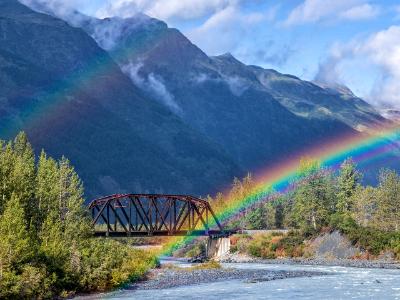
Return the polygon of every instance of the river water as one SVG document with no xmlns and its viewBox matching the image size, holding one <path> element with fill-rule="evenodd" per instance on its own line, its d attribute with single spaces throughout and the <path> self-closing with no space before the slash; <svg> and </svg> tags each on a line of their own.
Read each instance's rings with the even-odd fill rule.
<svg viewBox="0 0 400 300">
<path fill-rule="evenodd" d="M 120 291 L 105 295 L 101 299 L 148 299 L 155 300 L 160 299 L 164 300 L 171 299 L 215 299 L 219 300 L 232 299 L 305 299 L 400 299 L 400 270 L 378 269 L 367 269 L 343 267 L 317 266 L 291 265 L 257 264 L 242 263 L 244 264 L 224 264 L 225 267 L 255 269 L 280 270 L 298 270 L 321 271 L 330 275 L 286 279 L 264 282 L 250 283 L 243 280 L 234 280 L 165 289 L 152 290 Z"/>
</svg>

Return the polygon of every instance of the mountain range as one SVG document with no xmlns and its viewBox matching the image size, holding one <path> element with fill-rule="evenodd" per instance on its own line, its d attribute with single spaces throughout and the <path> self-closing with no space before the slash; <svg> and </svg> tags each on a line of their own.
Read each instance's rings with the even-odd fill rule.
<svg viewBox="0 0 400 300">
<path fill-rule="evenodd" d="M 228 53 L 213 57 L 207 55 L 176 29 L 170 28 L 162 21 L 140 14 L 128 19 L 115 18 L 97 19 L 74 11 L 60 13 L 45 6 L 41 3 L 29 1 L 30 8 L 15 0 L 0 0 L 0 137 L 9 139 L 20 130 L 25 130 L 37 151 L 43 148 L 52 155 L 58 157 L 64 155 L 72 161 L 84 181 L 88 197 L 120 192 L 152 192 L 206 194 L 215 192 L 228 186 L 234 177 L 266 168 L 270 164 L 288 158 L 302 149 L 345 134 L 364 134 L 371 128 L 387 121 L 379 111 L 344 87 L 305 81 L 291 75 L 282 74 L 274 70 L 244 64 Z"/>
</svg>

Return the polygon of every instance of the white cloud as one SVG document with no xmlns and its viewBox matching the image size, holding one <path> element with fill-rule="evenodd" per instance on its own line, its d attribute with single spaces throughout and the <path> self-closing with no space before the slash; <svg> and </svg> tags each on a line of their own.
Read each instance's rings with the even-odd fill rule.
<svg viewBox="0 0 400 300">
<path fill-rule="evenodd" d="M 369 19 L 379 15 L 379 7 L 377 6 L 368 4 L 365 0 L 337 0 L 333 1 L 321 0 L 305 0 L 303 3 L 293 9 L 283 24 L 287 26 L 324 21 L 328 21 L 340 19 L 355 20 Z"/>
<path fill-rule="evenodd" d="M 373 63 L 380 67 L 383 75 L 380 81 L 376 85 L 372 91 L 371 95 L 371 99 L 380 100 L 385 104 L 400 107 L 400 84 L 399 86 L 400 78 L 400 26 L 392 26 L 386 30 L 381 31 L 373 35 L 355 51 L 367 54 Z"/>
<path fill-rule="evenodd" d="M 71 26 L 79 27 L 81 23 L 87 20 L 87 16 L 78 12 L 77 8 L 82 6 L 80 0 L 71 0 L 67 1 L 57 0 L 17 0 L 21 3 L 27 6 L 36 11 L 48 14 L 53 15 L 68 22 Z"/>
<path fill-rule="evenodd" d="M 108 0 L 105 6 L 98 10 L 97 15 L 99 17 L 106 17 L 113 16 L 128 17 L 140 12 L 142 12 L 156 18 L 167 20 L 174 18 L 181 19 L 190 19 L 203 17 L 216 12 L 229 6 L 235 5 L 240 0 L 210 0 L 206 1 L 202 0 L 125 0 Z"/>
<path fill-rule="evenodd" d="M 400 108 L 400 26 L 392 26 L 387 29 L 373 34 L 363 40 L 357 39 L 345 44 L 336 44 L 332 49 L 330 57 L 321 65 L 318 73 L 316 79 L 327 82 L 341 81 L 343 74 L 347 70 L 340 67 L 345 63 L 349 66 L 353 62 L 362 60 L 364 65 L 371 65 L 379 70 L 380 75 L 370 90 L 367 100 L 374 103 L 382 106 Z"/>
<path fill-rule="evenodd" d="M 181 24 L 182 21 L 190 19 L 200 22 L 200 25 L 188 26 L 191 29 L 184 30 L 184 34 L 193 42 L 198 45 L 208 54 L 214 55 L 229 51 L 233 53 L 245 36 L 250 36 L 254 31 L 256 26 L 264 21 L 272 21 L 275 17 L 279 5 L 273 5 L 268 9 L 261 11 L 248 11 L 242 8 L 249 3 L 243 0 L 132 0 L 108 0 L 107 4 L 96 13 L 98 17 L 116 16 L 127 17 L 139 12 L 142 12 L 150 16 L 166 21 L 170 24 Z"/>
<path fill-rule="evenodd" d="M 128 75 L 135 84 L 152 95 L 155 99 L 159 101 L 165 105 L 170 109 L 176 113 L 180 114 L 182 111 L 178 104 L 176 103 L 174 95 L 170 93 L 165 85 L 162 77 L 158 75 L 151 73 L 146 76 L 141 76 L 140 71 L 144 64 L 141 63 L 132 63 L 122 66 L 123 72 Z"/>
<path fill-rule="evenodd" d="M 239 97 L 250 87 L 247 81 L 244 79 L 240 77 L 236 76 L 226 76 L 222 75 L 223 78 L 228 85 L 230 90 L 232 93 L 234 95 L 238 97 Z"/>
<path fill-rule="evenodd" d="M 272 16 L 267 12 L 263 13 L 259 12 L 243 13 L 238 6 L 229 6 L 224 9 L 219 11 L 211 16 L 200 26 L 191 31 L 186 33 L 188 36 L 195 44 L 202 45 L 204 50 L 209 54 L 213 55 L 220 54 L 224 52 L 234 52 L 237 47 L 243 40 L 246 36 L 250 36 L 250 32 L 258 25 Z"/>
<path fill-rule="evenodd" d="M 380 9 L 378 6 L 374 6 L 366 3 L 358 6 L 353 7 L 347 10 L 342 12 L 340 15 L 341 18 L 351 20 L 355 20 L 370 19 L 375 17 L 380 13 Z"/>
</svg>

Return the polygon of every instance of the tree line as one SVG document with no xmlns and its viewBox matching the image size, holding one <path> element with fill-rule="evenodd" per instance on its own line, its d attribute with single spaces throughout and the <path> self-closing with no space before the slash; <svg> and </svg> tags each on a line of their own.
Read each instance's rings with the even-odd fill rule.
<svg viewBox="0 0 400 300">
<path fill-rule="evenodd" d="M 141 277 L 147 269 L 156 263 L 154 256 L 133 249 L 120 243 L 111 240 L 93 239 L 90 219 L 84 205 L 83 184 L 74 169 L 66 158 L 55 160 L 42 151 L 39 157 L 35 157 L 34 152 L 24 133 L 20 133 L 12 142 L 0 141 L 0 298 L 51 298 L 57 296 L 67 297 L 77 292 L 104 290 Z"/>
<path fill-rule="evenodd" d="M 375 187 L 362 185 L 363 174 L 357 168 L 354 162 L 350 158 L 344 161 L 338 170 L 322 167 L 319 161 L 304 157 L 300 162 L 296 178 L 285 193 L 271 191 L 270 195 L 250 207 L 245 208 L 234 218 L 227 223 L 228 227 L 239 229 L 291 229 L 296 230 L 302 234 L 304 238 L 319 234 L 322 230 L 339 230 L 348 235 L 353 242 L 363 248 L 375 254 L 388 249 L 400 253 L 400 177 L 394 170 L 382 169 L 378 175 L 378 183 Z M 232 199 L 242 199 L 257 190 L 257 184 L 249 174 L 242 180 L 235 179 L 230 192 L 226 195 L 219 194 L 214 198 L 208 198 L 217 207 L 227 207 Z"/>
</svg>

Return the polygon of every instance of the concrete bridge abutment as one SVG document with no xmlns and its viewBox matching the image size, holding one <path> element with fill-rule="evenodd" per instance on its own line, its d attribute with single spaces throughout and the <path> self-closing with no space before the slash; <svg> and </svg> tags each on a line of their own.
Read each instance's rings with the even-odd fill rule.
<svg viewBox="0 0 400 300">
<path fill-rule="evenodd" d="M 219 258 L 229 253 L 231 245 L 229 237 L 209 237 L 207 243 L 206 250 L 206 254 L 207 258 L 211 259 L 215 258 Z"/>
</svg>

